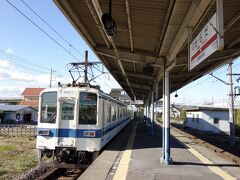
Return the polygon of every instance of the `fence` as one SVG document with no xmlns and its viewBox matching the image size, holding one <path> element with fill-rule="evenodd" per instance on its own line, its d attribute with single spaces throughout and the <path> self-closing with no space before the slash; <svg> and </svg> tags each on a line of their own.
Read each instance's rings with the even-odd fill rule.
<svg viewBox="0 0 240 180">
<path fill-rule="evenodd" d="M 35 131 L 36 133 L 36 128 L 35 126 L 21 125 L 1 125 L 0 128 L 0 136 L 10 136 L 14 137 L 15 136 L 30 137 L 34 137 L 36 135 Z"/>
</svg>

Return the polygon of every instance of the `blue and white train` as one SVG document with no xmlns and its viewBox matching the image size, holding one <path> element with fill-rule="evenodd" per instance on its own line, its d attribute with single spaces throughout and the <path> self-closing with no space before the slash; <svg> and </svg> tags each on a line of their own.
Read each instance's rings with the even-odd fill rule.
<svg viewBox="0 0 240 180">
<path fill-rule="evenodd" d="M 67 88 L 46 89 L 41 93 L 39 101 L 39 115 L 38 120 L 37 141 L 36 148 L 38 149 L 39 159 L 40 163 L 45 166 L 66 167 L 78 167 L 78 165 L 87 164 L 89 163 L 97 157 L 100 150 L 124 127 L 133 119 L 134 113 L 127 105 L 105 94 L 101 91 L 92 87 L 65 87 Z"/>
</svg>

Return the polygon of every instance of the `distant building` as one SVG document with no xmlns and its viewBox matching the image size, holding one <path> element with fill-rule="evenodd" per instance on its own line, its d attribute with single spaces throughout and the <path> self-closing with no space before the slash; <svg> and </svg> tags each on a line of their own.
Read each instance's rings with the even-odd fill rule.
<svg viewBox="0 0 240 180">
<path fill-rule="evenodd" d="M 199 130 L 204 131 L 215 133 L 225 132 L 225 133 L 229 134 L 230 130 L 229 121 L 229 113 L 227 108 L 204 107 L 197 107 L 195 108 L 186 110 L 186 116 L 185 127 L 189 127 L 190 128 Z"/>
<path fill-rule="evenodd" d="M 22 94 L 23 98 L 23 101 L 18 105 L 23 105 L 30 106 L 38 110 L 39 102 L 39 96 L 41 91 L 45 89 L 43 88 L 25 88 L 25 89 Z"/>
<path fill-rule="evenodd" d="M 182 107 L 178 105 L 172 104 L 170 106 L 170 117 L 172 117 L 179 118 L 180 116 L 181 110 L 182 112 Z"/>
<path fill-rule="evenodd" d="M 24 123 L 37 122 L 37 110 L 33 108 L 28 106 L 18 105 L 1 105 L 0 103 L 0 123 Z"/>
<path fill-rule="evenodd" d="M 23 99 L 17 98 L 1 98 L 0 100 L 0 104 L 4 104 L 15 105 L 19 104 L 22 100 Z"/>
<path fill-rule="evenodd" d="M 112 90 L 111 88 L 110 95 L 110 96 L 121 101 L 126 102 L 124 103 L 130 104 L 131 100 L 132 101 L 130 97 L 128 95 L 123 89 L 117 88 L 113 88 Z"/>
</svg>

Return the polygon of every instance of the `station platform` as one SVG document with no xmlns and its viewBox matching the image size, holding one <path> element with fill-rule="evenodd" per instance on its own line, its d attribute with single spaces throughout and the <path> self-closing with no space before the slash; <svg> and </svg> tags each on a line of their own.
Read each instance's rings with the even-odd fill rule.
<svg viewBox="0 0 240 180">
<path fill-rule="evenodd" d="M 186 180 L 209 179 L 213 180 L 222 179 L 240 179 L 240 166 L 201 145 L 195 143 L 190 139 L 171 129 L 171 137 L 170 141 L 171 149 L 171 157 L 173 161 L 171 165 L 162 164 L 160 160 L 162 152 L 162 134 L 160 125 L 155 124 L 154 129 L 154 135 L 151 134 L 151 129 L 145 121 L 141 120 L 135 120 L 127 126 L 117 137 L 112 140 L 106 148 L 92 164 L 80 177 L 80 179 L 92 179 L 101 180 L 105 179 L 124 180 L 124 179 L 131 180 L 152 180 L 150 179 L 159 180 L 170 180 L 181 179 Z"/>
</svg>

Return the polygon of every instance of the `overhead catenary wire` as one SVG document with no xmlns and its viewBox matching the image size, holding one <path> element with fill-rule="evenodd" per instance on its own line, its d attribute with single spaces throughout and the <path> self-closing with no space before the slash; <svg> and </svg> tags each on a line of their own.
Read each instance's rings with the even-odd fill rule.
<svg viewBox="0 0 240 180">
<path fill-rule="evenodd" d="M 16 10 L 29 21 L 35 26 L 43 33 L 48 37 L 60 47 L 66 52 L 70 55 L 75 59 L 78 61 L 80 60 L 75 56 L 62 45 L 56 40 L 45 31 L 38 25 L 26 15 L 14 5 L 8 0 L 5 0 L 5 2 L 6 2 L 10 5 Z"/>
<path fill-rule="evenodd" d="M 213 77 L 209 76 L 208 78 L 203 80 L 196 84 L 192 86 L 188 87 L 182 91 L 187 91 L 195 87 L 200 85 L 205 82 L 211 79 Z M 220 71 L 215 74 L 216 75 L 218 75 L 226 71 L 226 69 L 224 69 Z M 235 68 L 240 65 L 240 63 L 239 63 L 235 65 L 232 66 Z"/>
<path fill-rule="evenodd" d="M 34 10 L 23 0 L 19 0 L 29 9 L 40 19 L 52 30 L 64 41 L 73 49 L 81 56 L 84 57 L 70 42 L 59 33 L 45 20 Z"/>
</svg>

